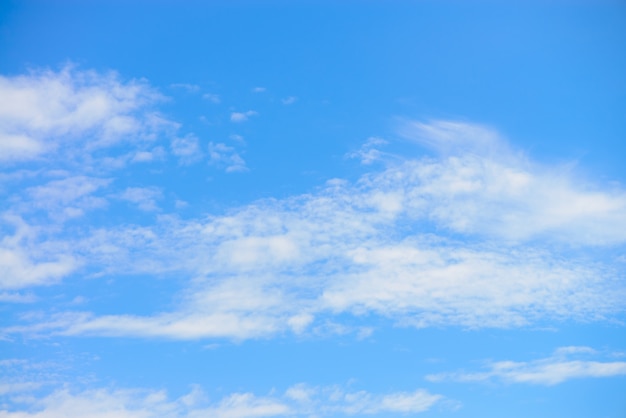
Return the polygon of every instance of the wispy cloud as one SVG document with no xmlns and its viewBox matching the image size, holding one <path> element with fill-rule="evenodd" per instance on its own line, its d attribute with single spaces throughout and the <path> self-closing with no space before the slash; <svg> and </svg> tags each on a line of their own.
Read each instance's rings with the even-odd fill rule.
<svg viewBox="0 0 626 418">
<path fill-rule="evenodd" d="M 534 162 L 520 151 L 514 150 L 496 131 L 483 126 L 456 122 L 436 121 L 428 124 L 417 122 L 404 122 L 399 129 L 402 135 L 436 150 L 440 157 L 430 161 L 423 160 L 413 165 L 413 175 L 419 179 L 418 188 L 411 192 L 422 197 L 423 208 L 436 223 L 455 232 L 493 236 L 509 240 L 541 239 L 586 245 L 599 245 L 623 243 L 626 238 L 626 193 L 622 188 L 597 186 L 576 175 L 569 166 L 546 166 Z"/>
<path fill-rule="evenodd" d="M 217 143 L 211 142 L 208 144 L 209 160 L 209 164 L 220 167 L 224 167 L 226 172 L 238 172 L 247 171 L 246 163 L 233 147 L 230 147 L 222 143 Z"/>
<path fill-rule="evenodd" d="M 442 395 L 432 394 L 422 389 L 411 392 L 400 392 L 384 394 L 375 394 L 364 391 L 351 392 L 340 386 L 322 387 L 314 387 L 303 384 L 299 384 L 289 388 L 281 394 L 259 396 L 249 392 L 233 393 L 211 403 L 200 387 L 194 386 L 190 392 L 176 399 L 170 399 L 165 391 L 133 389 L 95 389 L 79 391 L 60 389 L 40 398 L 15 396 L 16 402 L 11 399 L 12 411 L 0 409 L 0 416 L 7 418 L 19 418 L 35 417 L 42 418 L 79 415 L 86 418 L 116 417 L 139 418 L 158 417 L 185 418 L 204 417 L 227 418 L 341 416 L 414 414 L 426 411 L 443 399 Z M 27 393 L 39 386 L 35 384 L 23 383 L 19 386 L 13 386 L 10 392 Z"/>
<path fill-rule="evenodd" d="M 373 163 L 378 161 L 382 161 L 385 154 L 384 152 L 380 150 L 380 147 L 387 145 L 389 142 L 381 138 L 375 137 L 371 137 L 361 146 L 359 150 L 349 153 L 346 157 L 352 158 L 356 158 L 360 159 L 362 164 L 369 165 Z"/>
<path fill-rule="evenodd" d="M 105 207 L 107 203 L 102 197 L 94 196 L 95 192 L 107 186 L 111 183 L 111 179 L 105 178 L 96 178 L 79 175 L 65 177 L 58 180 L 52 180 L 41 186 L 34 186 L 26 189 L 25 194 L 27 198 L 20 207 L 22 213 L 34 210 L 42 210 L 48 213 L 48 215 L 59 219 L 72 218 L 82 216 L 87 210 Z"/>
<path fill-rule="evenodd" d="M 141 211 L 154 211 L 159 209 L 156 201 L 162 198 L 162 192 L 159 188 L 153 187 L 128 187 L 118 197 L 123 200 L 127 201 L 136 205 Z"/>
<path fill-rule="evenodd" d="M 37 301 L 37 297 L 32 294 L 28 293 L 24 294 L 15 292 L 0 292 L 0 302 L 7 303 L 31 303 Z"/>
<path fill-rule="evenodd" d="M 198 161 L 202 159 L 204 154 L 201 149 L 198 138 L 194 135 L 190 134 L 186 136 L 174 138 L 171 142 L 172 153 L 179 158 L 180 163 L 185 164 L 190 164 Z"/>
<path fill-rule="evenodd" d="M 217 104 L 221 103 L 221 99 L 219 95 L 211 93 L 206 93 L 202 95 L 202 98 L 215 104 Z"/>
<path fill-rule="evenodd" d="M 164 159 L 165 155 L 165 151 L 162 146 L 158 146 L 148 150 L 137 151 L 132 158 L 130 162 L 141 162 L 146 163 Z"/>
<path fill-rule="evenodd" d="M 124 141 L 150 141 L 160 124 L 169 123 L 150 108 L 162 100 L 162 96 L 140 79 L 122 83 L 116 73 L 101 74 L 91 71 L 78 71 L 68 65 L 58 72 L 48 70 L 15 77 L 0 76 L 0 94 L 3 98 L 0 108 L 0 162 L 9 163 L 44 158 L 48 159 L 61 151 L 66 158 L 82 154 L 87 150 L 105 147 Z"/>
<path fill-rule="evenodd" d="M 188 279 L 178 298 L 180 305 L 172 310 L 139 317 L 134 314 L 99 316 L 83 312 L 58 313 L 38 322 L 11 327 L 6 332 L 114 335 L 191 339 L 196 338 L 250 338 L 313 330 L 343 314 L 377 314 L 401 325 L 420 327 L 448 325 L 471 328 L 525 326 L 541 320 L 601 320 L 624 311 L 625 286 L 619 281 L 621 267 L 610 260 L 594 258 L 586 249 L 604 245 L 620 245 L 626 242 L 626 191 L 589 183 L 580 187 L 573 172 L 540 165 L 508 145 L 496 131 L 475 125 L 438 121 L 427 124 L 407 123 L 402 134 L 438 149 L 438 154 L 415 159 L 385 157 L 383 168 L 366 174 L 353 183 L 335 178 L 311 194 L 259 201 L 230 210 L 227 214 L 183 220 L 165 213 L 152 224 L 94 229 L 79 237 L 66 238 L 68 247 L 81 248 L 80 259 L 110 274 L 170 274 Z M 230 171 L 245 170 L 245 164 L 233 148 L 221 143 L 209 143 L 210 163 Z M 365 152 L 370 153 L 381 141 L 369 140 Z M 575 203 L 591 201 L 590 207 Z M 567 199 L 569 206 L 553 196 Z"/>
<path fill-rule="evenodd" d="M 48 237 L 43 242 L 40 238 L 41 232 L 36 228 L 29 225 L 19 216 L 7 214 L 0 218 L 0 227 L 13 229 L 13 233 L 6 233 L 0 241 L 0 289 L 17 289 L 40 285 L 49 285 L 55 283 L 77 269 L 80 264 L 77 257 L 73 255 L 68 243 Z"/>
<path fill-rule="evenodd" d="M 245 144 L 245 140 L 244 137 L 238 134 L 231 134 L 230 136 L 229 134 L 229 139 L 239 143 Z"/>
<path fill-rule="evenodd" d="M 254 87 L 252 90 L 253 93 L 262 93 L 266 91 L 267 89 L 264 87 Z"/>
<path fill-rule="evenodd" d="M 281 103 L 285 105 L 290 105 L 294 104 L 298 99 L 294 96 L 290 96 L 283 99 L 281 99 Z"/>
<path fill-rule="evenodd" d="M 195 93 L 199 91 L 200 91 L 200 86 L 195 84 L 187 83 L 174 83 L 169 85 L 171 86 L 169 87 L 176 89 L 180 89 L 186 91 L 190 93 Z"/>
<path fill-rule="evenodd" d="M 545 358 L 526 362 L 512 361 L 487 362 L 486 371 L 478 372 L 462 372 L 435 374 L 427 376 L 427 380 L 434 381 L 452 380 L 463 382 L 477 382 L 495 380 L 500 380 L 507 383 L 518 383 L 548 385 L 556 385 L 572 379 L 626 376 L 626 362 L 612 361 L 597 361 L 598 354 L 594 350 L 588 347 L 563 347 L 556 350 L 552 356 Z M 591 361 L 588 357 L 596 358 Z"/>
<path fill-rule="evenodd" d="M 228 215 L 182 221 L 167 215 L 154 225 L 84 230 L 79 236 L 60 236 L 51 229 L 32 226 L 23 219 L 43 211 L 55 223 L 77 218 L 94 209 L 107 209 L 111 173 L 131 162 L 149 162 L 162 158 L 163 148 L 153 144 L 160 131 L 175 132 L 176 124 L 161 117 L 151 107 L 162 98 L 142 81 L 121 82 L 116 75 L 76 71 L 69 67 L 59 72 L 41 72 L 21 77 L 3 78 L 0 87 L 18 106 L 1 108 L 4 164 L 63 155 L 56 170 L 45 173 L 43 179 L 13 198 L 3 220 L 7 232 L 0 243 L 1 288 L 14 289 L 54 284 L 88 263 L 105 271 L 184 275 L 189 278 L 177 309 L 146 316 L 67 312 L 34 318 L 34 323 L 11 327 L 7 332 L 53 332 L 68 335 L 105 335 L 185 339 L 222 337 L 240 339 L 319 329 L 341 313 L 375 313 L 409 326 L 456 325 L 471 327 L 524 325 L 543 318 L 594 320 L 620 310 L 624 288 L 615 282 L 613 269 L 575 252 L 562 262 L 563 249 L 552 244 L 586 246 L 624 243 L 625 191 L 582 182 L 567 168 L 538 165 L 503 141 L 498 133 L 485 126 L 445 121 L 401 123 L 400 134 L 434 150 L 435 156 L 408 160 L 379 150 L 386 142 L 373 137 L 356 154 L 366 165 L 378 160 L 388 166 L 364 176 L 354 184 L 334 179 L 313 194 L 258 202 L 231 211 Z M 554 365 L 497 363 L 489 377 L 544 380 L 556 367 L 564 376 L 614 372 L 622 363 L 562 361 Z M 211 142 L 208 146 L 209 163 L 229 171 L 246 171 L 245 163 L 233 147 Z M 144 210 L 155 210 L 163 192 L 154 188 L 125 187 L 116 195 Z M 203 156 L 195 135 L 171 139 L 171 152 L 185 164 Z M 392 399 L 351 395 L 362 404 L 343 407 L 366 414 Z M 124 142 L 133 143 L 115 156 L 95 157 L 95 150 Z M 232 122 L 242 122 L 257 112 L 232 113 Z M 17 294 L 4 292 L 4 299 L 18 301 Z M 410 395 L 394 398 L 410 405 Z M 337 323 L 327 329 L 346 330 Z"/>
<path fill-rule="evenodd" d="M 232 112 L 230 116 L 230 120 L 235 123 L 239 123 L 247 121 L 249 117 L 258 115 L 259 114 L 255 111 L 249 110 L 250 111 L 242 112 Z"/>
</svg>

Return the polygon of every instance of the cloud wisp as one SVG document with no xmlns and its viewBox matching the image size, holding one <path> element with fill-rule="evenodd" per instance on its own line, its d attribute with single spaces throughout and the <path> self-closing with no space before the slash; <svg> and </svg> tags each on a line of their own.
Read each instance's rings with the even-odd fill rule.
<svg viewBox="0 0 626 418">
<path fill-rule="evenodd" d="M 243 112 L 232 112 L 230 116 L 230 121 L 234 123 L 241 123 L 247 121 L 250 117 L 259 115 L 258 114 L 258 112 L 251 110 Z"/>
<path fill-rule="evenodd" d="M 353 391 L 339 385 L 323 387 L 306 385 L 301 383 L 288 388 L 282 393 L 274 390 L 268 395 L 258 395 L 248 392 L 233 393 L 213 402 L 198 385 L 193 386 L 190 392 L 176 399 L 170 399 L 165 391 L 138 389 L 103 389 L 71 390 L 67 388 L 56 389 L 44 396 L 36 397 L 24 396 L 40 389 L 40 384 L 23 382 L 11 384 L 11 390 L 2 392 L 4 385 L 0 383 L 0 396 L 4 396 L 3 408 L 10 404 L 10 409 L 0 409 L 0 418 L 23 418 L 32 417 L 43 418 L 64 416 L 145 418 L 149 417 L 184 418 L 206 417 L 227 418 L 338 416 L 391 416 L 422 413 L 443 402 L 445 397 L 420 389 L 410 392 L 397 392 L 378 394 L 362 390 Z"/>
<path fill-rule="evenodd" d="M 626 194 L 623 190 L 578 187 L 566 172 L 543 167 L 514 152 L 495 132 L 479 126 L 447 122 L 436 122 L 410 126 L 432 142 L 446 140 L 439 156 L 397 160 L 381 171 L 368 173 L 354 183 L 335 179 L 313 193 L 289 198 L 258 201 L 223 215 L 184 220 L 164 213 L 153 225 L 94 229 L 79 239 L 80 254 L 73 255 L 110 274 L 126 273 L 189 276 L 189 285 L 181 291 L 180 309 L 148 316 L 122 315 L 96 315 L 86 312 L 62 312 L 41 323 L 13 327 L 5 332 L 53 332 L 68 335 L 105 335 L 180 338 L 255 338 L 284 333 L 311 331 L 342 314 L 350 314 L 357 318 L 372 313 L 406 326 L 517 327 L 548 319 L 587 321 L 601 320 L 623 311 L 624 286 L 619 282 L 619 265 L 589 257 L 581 249 L 624 243 Z M 570 201 L 600 201 L 587 209 L 556 202 L 547 196 L 567 196 Z M 369 156 L 374 147 L 385 142 L 369 141 Z M 211 152 L 218 153 L 227 150 L 214 146 Z"/>
<path fill-rule="evenodd" d="M 138 166 L 157 171 L 168 166 L 168 158 L 177 159 L 180 165 L 189 165 L 203 160 L 207 154 L 194 134 L 178 135 L 179 124 L 163 116 L 157 108 L 166 98 L 144 80 L 123 81 L 117 73 L 78 70 L 74 65 L 67 65 L 59 70 L 35 70 L 20 76 L 0 76 L 0 95 L 4 99 L 0 105 L 0 194 L 3 202 L 0 213 L 0 289 L 16 289 L 55 284 L 74 272 L 83 264 L 77 252 L 69 249 L 78 235 L 89 233 L 89 214 L 120 209 L 126 200 L 142 212 L 157 211 L 162 190 L 152 184 L 137 184 L 134 174 Z M 245 163 L 234 148 L 210 144 L 208 165 L 218 166 L 227 171 L 246 171 Z M 76 235 L 64 234 L 62 229 L 69 223 L 77 224 Z M 5 296 L 4 300 L 21 300 Z"/>
<path fill-rule="evenodd" d="M 433 374 L 426 377 L 427 380 L 434 382 L 449 380 L 461 382 L 480 382 L 497 380 L 507 383 L 515 383 L 553 386 L 573 379 L 588 378 L 601 378 L 626 376 L 626 361 L 597 361 L 598 353 L 588 347 L 561 347 L 555 351 L 553 355 L 546 358 L 524 362 L 514 361 L 505 361 L 487 362 L 486 371 L 478 372 L 462 372 Z"/>
<path fill-rule="evenodd" d="M 184 219 L 166 211 L 168 198 L 176 196 L 176 185 L 124 184 L 119 173 L 130 174 L 134 164 L 153 164 L 165 171 L 208 158 L 208 164 L 233 172 L 249 170 L 236 148 L 210 141 L 204 150 L 195 135 L 176 136 L 177 124 L 160 117 L 153 107 L 162 98 L 142 81 L 122 83 L 115 74 L 101 75 L 67 68 L 57 73 L 43 72 L 1 80 L 0 87 L 23 106 L 1 108 L 3 147 L 12 149 L 31 142 L 47 152 L 6 152 L 6 179 L 25 185 L 7 201 L 0 223 L 4 235 L 0 243 L 0 291 L 54 284 L 81 271 L 112 276 L 138 274 L 172 277 L 182 285 L 174 308 L 141 316 L 130 311 L 120 314 L 67 311 L 28 320 L 5 329 L 5 333 L 57 333 L 67 335 L 108 335 L 184 339 L 207 338 L 258 338 L 289 333 L 314 332 L 348 314 L 357 320 L 373 314 L 403 326 L 518 327 L 545 320 L 599 321 L 623 313 L 626 289 L 619 279 L 625 265 L 597 254 L 596 248 L 622 248 L 626 241 L 626 190 L 617 186 L 603 186 L 584 181 L 568 168 L 538 164 L 508 143 L 496 130 L 480 125 L 450 121 L 401 121 L 398 134 L 435 152 L 411 159 L 380 150 L 388 141 L 373 137 L 355 154 L 371 170 L 353 182 L 335 178 L 307 194 L 257 201 L 217 214 Z M 155 213 L 140 224 L 91 224 L 88 213 L 122 207 Z M 54 163 L 52 169 L 29 166 L 40 158 Z M 169 151 L 180 164 L 167 166 L 163 161 Z M 171 143 L 168 147 L 155 143 L 161 135 Z M 15 136 L 27 136 L 29 140 L 13 142 Z M 48 94 L 53 107 L 42 106 Z M 71 229 L 60 227 L 73 221 Z M 103 146 L 111 153 L 98 153 Z"/>
</svg>

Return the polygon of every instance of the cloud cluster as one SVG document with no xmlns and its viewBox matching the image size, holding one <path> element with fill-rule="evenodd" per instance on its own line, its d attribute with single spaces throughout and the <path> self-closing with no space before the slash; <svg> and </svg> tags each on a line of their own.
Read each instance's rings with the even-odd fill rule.
<svg viewBox="0 0 626 418">
<path fill-rule="evenodd" d="M 130 389 L 95 389 L 79 391 L 71 391 L 67 388 L 55 390 L 44 397 L 35 399 L 24 395 L 37 389 L 38 385 L 24 383 L 3 394 L 7 397 L 12 410 L 0 410 L 0 418 L 25 418 L 30 417 L 45 418 L 75 416 L 90 418 L 120 417 L 133 418 L 184 418 L 207 417 L 223 418 L 343 416 L 414 414 L 427 411 L 444 398 L 421 389 L 411 392 L 399 392 L 384 394 L 376 394 L 365 391 L 350 391 L 341 386 L 317 387 L 301 384 L 294 385 L 282 393 L 259 396 L 252 393 L 233 393 L 219 400 L 211 402 L 201 388 L 196 386 L 187 394 L 173 400 L 169 399 L 165 391 Z"/>
<path fill-rule="evenodd" d="M 358 319 L 374 314 L 408 326 L 514 327 L 546 320 L 598 320 L 622 313 L 626 287 L 619 280 L 624 265 L 595 255 L 594 248 L 622 248 L 626 240 L 626 190 L 585 182 L 568 168 L 538 164 L 509 144 L 497 131 L 480 125 L 448 121 L 416 122 L 403 120 L 398 129 L 401 136 L 434 150 L 432 155 L 409 158 L 381 151 L 388 142 L 373 138 L 356 155 L 369 167 L 382 158 L 383 169 L 374 168 L 354 182 L 335 178 L 308 194 L 252 202 L 220 214 L 184 219 L 160 210 L 159 215 L 142 223 L 99 226 L 80 220 L 88 210 L 106 210 L 116 202 L 127 201 L 144 211 L 157 211 L 157 204 L 177 191 L 147 184 L 121 185 L 111 171 L 89 173 L 70 167 L 41 175 L 13 170 L 8 176 L 27 178 L 31 185 L 11 201 L 3 219 L 7 233 L 0 243 L 1 289 L 17 289 L 56 283 L 85 266 L 109 275 L 143 274 L 175 277 L 182 286 L 175 309 L 143 316 L 132 314 L 110 315 L 87 312 L 59 312 L 44 319 L 9 327 L 5 332 L 52 332 L 70 335 L 117 335 L 182 339 L 221 337 L 239 339 L 265 337 L 289 332 L 300 333 L 328 328 L 345 329 L 338 318 L 346 314 Z M 59 122 L 40 106 L 29 116 L 3 109 L 10 135 L 29 135 L 33 141 L 55 148 L 52 132 L 65 132 L 64 140 L 89 141 L 89 132 L 97 132 L 94 147 L 133 132 L 140 144 L 150 130 L 116 131 L 118 136 L 108 137 L 110 121 L 123 116 L 135 127 L 148 126 L 154 112 L 143 104 L 158 97 L 140 81 L 122 84 L 115 77 L 65 71 L 5 80 L 2 87 L 36 99 L 44 90 L 71 101 L 59 106 Z M 209 163 L 230 171 L 246 171 L 246 164 L 233 147 L 210 141 L 207 151 Z M 143 151 L 140 161 L 156 161 L 165 148 L 126 149 L 119 157 L 99 156 L 100 165 L 121 169 Z M 204 153 L 195 135 L 171 137 L 171 151 L 185 165 Z M 95 112 L 87 128 L 73 112 L 86 113 Z M 74 219 L 76 227 L 67 231 L 53 226 Z M 45 89 L 19 86 L 46 82 Z M 13 154 L 12 163 L 28 157 L 24 154 Z"/>
<path fill-rule="evenodd" d="M 553 183 L 543 168 L 520 163 L 500 151 L 495 153 L 429 157 L 396 163 L 379 172 L 368 173 L 355 183 L 334 179 L 314 193 L 279 200 L 268 199 L 232 210 L 224 215 L 187 220 L 162 215 L 154 225 L 96 229 L 77 246 L 83 250 L 82 257 L 111 274 L 127 273 L 187 276 L 191 280 L 182 293 L 178 310 L 146 316 L 124 315 L 96 316 L 86 312 L 68 312 L 54 316 L 46 323 L 13 327 L 10 332 L 57 332 L 68 335 L 119 335 L 191 339 L 219 337 L 241 339 L 317 329 L 342 314 L 349 313 L 356 318 L 373 313 L 403 325 L 420 327 L 450 325 L 470 328 L 523 326 L 544 320 L 600 320 L 623 310 L 624 287 L 614 266 L 588 257 L 579 249 L 623 241 L 623 191 L 579 190 L 569 181 Z M 552 194 L 573 196 L 573 200 L 596 196 L 607 203 L 606 210 L 595 212 L 596 223 L 587 222 L 592 213 L 571 217 L 566 224 L 546 224 L 546 231 L 531 221 L 556 210 L 541 187 L 524 189 L 521 198 L 515 190 L 521 176 L 534 184 L 553 184 Z M 507 219 L 511 212 L 530 201 L 530 206 L 519 209 L 527 218 L 519 221 L 528 226 L 523 235 L 517 232 L 522 226 Z M 454 125 L 460 142 L 468 147 L 464 131 L 483 132 L 472 126 Z M 490 227 L 480 231 L 477 225 L 487 222 L 481 210 L 492 210 Z M 611 231 L 602 227 L 605 218 L 615 223 Z M 501 140 L 488 130 L 489 141 Z M 563 216 L 572 211 L 563 203 Z M 577 245 L 569 246 L 565 236 Z M 501 204 L 491 202 L 497 195 Z M 473 142 L 487 141 L 481 136 Z"/>
<path fill-rule="evenodd" d="M 125 141 L 152 141 L 159 130 L 169 123 L 150 108 L 162 100 L 161 96 L 144 82 L 139 80 L 123 83 L 115 73 L 102 74 L 91 71 L 76 71 L 69 65 L 58 72 L 48 70 L 12 77 L 0 76 L 0 95 L 3 99 L 0 105 L 0 163 L 10 163 L 45 158 L 63 153 L 64 158 L 85 156 L 79 150 L 86 148 L 93 150 L 110 147 Z"/>
<path fill-rule="evenodd" d="M 82 264 L 80 255 L 74 247 L 77 236 L 89 233 L 89 214 L 130 207 L 145 211 L 156 211 L 163 190 L 152 184 L 137 184 L 136 173 L 147 165 L 160 170 L 168 166 L 167 159 L 172 157 L 184 165 L 200 162 L 209 154 L 207 164 L 220 167 L 228 171 L 246 171 L 245 162 L 233 149 L 222 144 L 209 144 L 208 149 L 202 150 L 199 139 L 193 134 L 177 135 L 179 124 L 162 116 L 156 107 L 166 99 L 144 80 L 123 81 L 115 72 L 81 71 L 71 64 L 57 70 L 35 70 L 19 76 L 0 76 L 0 146 L 0 197 L 3 203 L 0 207 L 0 289 L 18 289 L 33 286 L 54 284 L 74 271 Z M 63 232 L 67 223 L 79 225 L 72 236 Z M 16 294 L 3 293 L 3 300 L 25 300 Z M 177 87 L 193 90 L 198 86 L 181 85 Z"/>
<path fill-rule="evenodd" d="M 208 146 L 209 160 L 209 164 L 225 168 L 226 173 L 247 171 L 246 163 L 240 155 L 236 152 L 235 148 L 228 146 L 223 143 L 218 143 L 210 142 Z"/>
</svg>

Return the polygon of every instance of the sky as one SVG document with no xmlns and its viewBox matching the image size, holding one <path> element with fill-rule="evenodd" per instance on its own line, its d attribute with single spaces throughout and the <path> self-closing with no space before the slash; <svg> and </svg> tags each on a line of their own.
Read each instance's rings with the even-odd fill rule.
<svg viewBox="0 0 626 418">
<path fill-rule="evenodd" d="M 626 417 L 626 65 L 626 3 L 619 1 L 438 1 L 308 0 L 288 1 L 6 0 L 0 3 L 0 418 L 39 418 L 478 417 Z"/>
</svg>

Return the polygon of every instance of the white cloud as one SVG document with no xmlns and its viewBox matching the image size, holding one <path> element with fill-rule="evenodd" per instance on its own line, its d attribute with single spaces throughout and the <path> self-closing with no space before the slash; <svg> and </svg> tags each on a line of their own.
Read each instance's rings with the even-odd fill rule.
<svg viewBox="0 0 626 418">
<path fill-rule="evenodd" d="M 466 382 L 486 381 L 496 379 L 509 383 L 520 383 L 546 385 L 556 385 L 572 379 L 585 378 L 595 378 L 621 376 L 626 376 L 626 362 L 611 362 L 571 358 L 574 356 L 584 354 L 593 356 L 596 352 L 588 347 L 563 347 L 556 350 L 553 356 L 547 358 L 525 362 L 506 361 L 488 362 L 486 372 L 468 373 L 463 372 L 436 374 L 427 376 L 427 380 L 433 381 L 452 380 Z"/>
<path fill-rule="evenodd" d="M 202 98 L 211 102 L 215 104 L 219 104 L 221 101 L 220 96 L 216 94 L 208 93 L 206 93 L 202 95 Z"/>
<path fill-rule="evenodd" d="M 264 87 L 256 87 L 252 89 L 252 92 L 255 93 L 262 93 L 266 91 L 267 89 Z"/>
<path fill-rule="evenodd" d="M 362 164 L 369 165 L 375 162 L 383 160 L 386 154 L 377 148 L 388 144 L 388 141 L 381 138 L 371 137 L 364 143 L 358 151 L 346 155 L 350 158 L 356 158 L 360 159 Z"/>
<path fill-rule="evenodd" d="M 94 389 L 75 392 L 65 389 L 56 390 L 42 398 L 30 397 L 15 397 L 11 403 L 14 411 L 0 410 L 0 418 L 26 418 L 30 417 L 45 418 L 72 416 L 79 416 L 87 418 L 151 418 L 197 418 L 201 417 L 232 418 L 338 416 L 393 414 L 412 414 L 426 411 L 444 397 L 420 389 L 413 392 L 401 392 L 382 395 L 369 393 L 365 391 L 349 392 L 339 386 L 327 387 L 311 387 L 303 384 L 299 384 L 287 389 L 283 395 L 258 396 L 251 393 L 235 393 L 225 396 L 220 401 L 209 402 L 201 388 L 195 386 L 191 392 L 176 399 L 170 400 L 164 391 L 129 389 Z M 7 393 L 21 392 L 26 393 L 38 388 L 38 385 L 28 382 L 12 386 Z M 4 387 L 0 383 L 0 391 Z"/>
<path fill-rule="evenodd" d="M 0 76 L 0 96 L 4 98 L 0 104 L 0 162 L 8 163 L 43 158 L 48 159 L 62 150 L 66 159 L 77 153 L 84 154 L 85 150 L 105 147 L 124 141 L 151 140 L 158 129 L 169 123 L 150 110 L 151 105 L 163 99 L 143 81 L 121 82 L 115 73 L 101 74 L 91 71 L 77 71 L 69 65 L 58 72 L 47 70 L 14 77 Z"/>
<path fill-rule="evenodd" d="M 160 146 L 158 146 L 149 150 L 137 151 L 132 157 L 130 161 L 133 162 L 151 162 L 161 160 L 163 160 L 166 154 L 164 148 Z"/>
<path fill-rule="evenodd" d="M 255 111 L 249 110 L 251 111 L 241 112 L 232 112 L 230 116 L 231 123 L 232 122 L 239 123 L 247 121 L 249 117 L 258 115 L 259 114 Z"/>
<path fill-rule="evenodd" d="M 190 93 L 195 93 L 199 91 L 201 87 L 195 84 L 185 83 L 175 83 L 170 85 L 171 88 L 184 90 Z"/>
<path fill-rule="evenodd" d="M 23 221 L 20 217 L 13 215 L 5 215 L 0 221 L 0 226 L 7 226 L 15 230 L 13 234 L 5 234 L 0 241 L 0 289 L 17 289 L 40 285 L 49 285 L 57 282 L 63 277 L 76 270 L 80 264 L 77 257 L 72 255 L 67 243 L 51 240 L 41 242 L 39 230 Z"/>
<path fill-rule="evenodd" d="M 239 172 L 248 170 L 245 162 L 233 147 L 229 147 L 223 143 L 217 143 L 211 142 L 208 144 L 209 160 L 209 164 L 220 167 L 224 167 L 226 172 Z"/>
<path fill-rule="evenodd" d="M 346 327 L 333 319 L 339 314 L 377 314 L 402 325 L 420 327 L 450 325 L 470 328 L 523 326 L 545 320 L 602 320 L 622 313 L 626 287 L 618 280 L 624 268 L 585 250 L 603 244 L 624 244 L 626 227 L 619 209 L 626 192 L 597 185 L 578 186 L 570 173 L 539 166 L 511 151 L 497 134 L 472 125 L 436 123 L 420 127 L 431 143 L 445 139 L 444 155 L 414 159 L 386 158 L 387 167 L 365 175 L 354 184 L 335 178 L 313 193 L 281 199 L 268 199 L 230 210 L 226 215 L 183 220 L 163 214 L 151 225 L 95 229 L 74 244 L 91 266 L 109 274 L 169 274 L 189 278 L 178 299 L 181 303 L 171 311 L 144 316 L 126 315 L 97 316 L 72 312 L 49 317 L 46 321 L 11 328 L 10 332 L 55 332 L 67 334 L 154 336 L 173 338 L 253 338 L 290 332 L 301 333 L 326 327 L 344 333 Z M 246 168 L 232 147 L 213 142 L 209 146 L 210 163 L 232 171 Z M 551 201 L 550 195 L 567 195 L 571 201 L 590 199 L 606 209 L 567 217 L 572 208 Z M 553 224 L 551 216 L 567 218 L 567 223 Z M 466 129 L 469 138 L 456 139 Z M 558 173 L 558 182 L 549 173 Z M 461 150 L 452 148 L 459 141 Z"/>
<path fill-rule="evenodd" d="M 58 255 L 49 259 L 32 259 L 30 248 L 7 247 L 3 241 L 0 247 L 0 288 L 11 289 L 22 288 L 40 285 L 49 285 L 57 282 L 63 277 L 76 270 L 78 263 L 74 257 L 66 255 Z"/>
<path fill-rule="evenodd" d="M 620 188 L 599 187 L 577 177 L 569 167 L 549 167 L 534 163 L 520 152 L 516 152 L 493 130 L 477 125 L 453 122 L 438 121 L 428 124 L 407 121 L 401 129 L 402 134 L 440 152 L 440 157 L 432 160 L 425 159 L 389 172 L 383 180 L 388 181 L 395 175 L 400 183 L 408 180 L 412 190 L 404 189 L 408 198 L 420 206 L 414 209 L 423 212 L 436 223 L 455 232 L 484 235 L 511 240 L 545 239 L 585 245 L 599 245 L 623 243 L 626 239 L 626 192 Z"/>
<path fill-rule="evenodd" d="M 38 299 L 34 295 L 30 294 L 25 294 L 6 292 L 0 292 L 0 302 L 5 303 L 31 303 L 36 301 Z"/>
<path fill-rule="evenodd" d="M 106 187 L 111 183 L 111 179 L 105 178 L 96 178 L 79 175 L 77 176 L 72 176 L 50 181 L 43 185 L 30 187 L 25 190 L 26 198 L 23 205 L 19 205 L 22 212 L 37 210 L 42 210 L 47 212 L 50 216 L 60 220 L 79 217 L 85 214 L 85 212 L 91 209 L 104 208 L 107 204 L 106 199 L 93 195 L 99 190 Z"/>
<path fill-rule="evenodd" d="M 179 157 L 179 161 L 184 164 L 190 164 L 203 158 L 203 152 L 201 151 L 198 138 L 194 135 L 191 134 L 181 138 L 174 138 L 171 143 L 172 152 L 175 156 Z"/>
<path fill-rule="evenodd" d="M 37 156 L 43 153 L 45 149 L 44 144 L 26 135 L 0 132 L 0 162 L 5 161 L 18 161 L 27 160 Z"/>
<path fill-rule="evenodd" d="M 159 188 L 153 187 L 128 187 L 119 196 L 120 199 L 136 204 L 139 209 L 143 211 L 154 211 L 159 209 L 156 201 L 162 198 L 162 192 Z"/>
<path fill-rule="evenodd" d="M 289 96 L 289 97 L 282 99 L 281 100 L 282 104 L 286 105 L 290 105 L 295 103 L 298 100 L 297 97 L 293 96 Z"/>
</svg>

